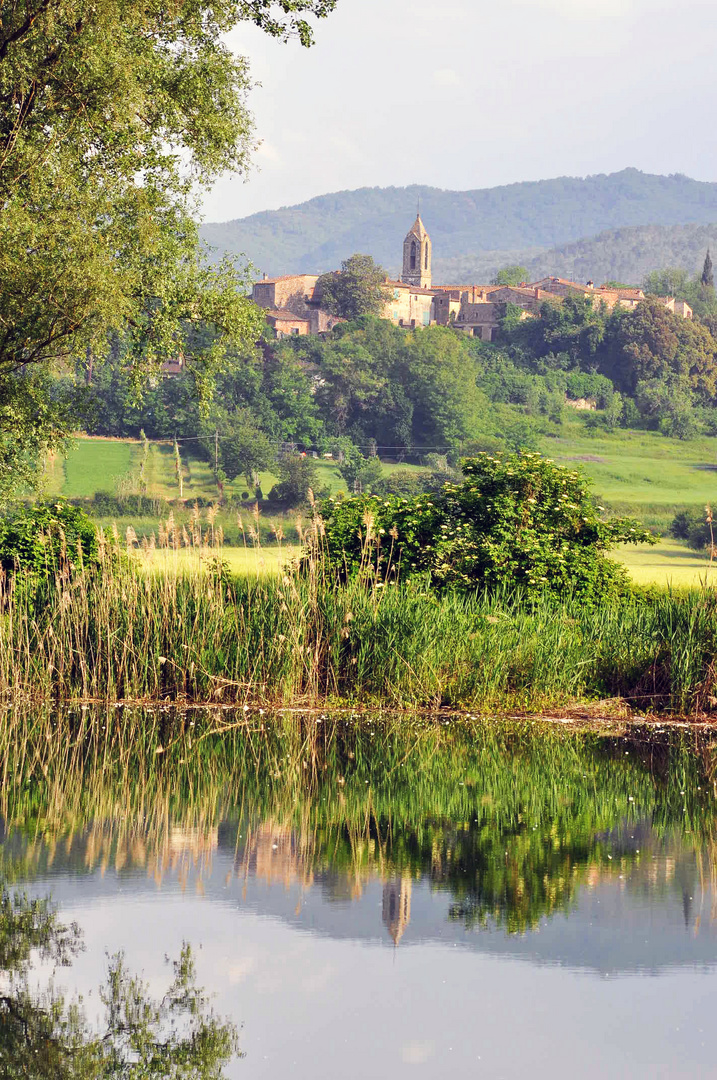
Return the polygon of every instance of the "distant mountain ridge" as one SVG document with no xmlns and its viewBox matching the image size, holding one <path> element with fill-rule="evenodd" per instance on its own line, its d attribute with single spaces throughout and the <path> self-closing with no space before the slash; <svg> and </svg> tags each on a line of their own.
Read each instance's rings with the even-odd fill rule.
<svg viewBox="0 0 717 1080">
<path fill-rule="evenodd" d="M 460 192 L 415 185 L 403 188 L 366 188 L 320 196 L 301 204 L 222 223 L 205 223 L 201 228 L 202 237 L 215 251 L 215 257 L 227 253 L 246 256 L 258 270 L 273 275 L 331 270 L 355 250 L 371 254 L 392 274 L 398 271 L 402 240 L 415 215 L 417 200 L 433 243 L 435 282 L 485 279 L 499 267 L 515 261 L 530 267 L 532 277 L 551 271 L 562 276 L 626 279 L 642 278 L 646 271 L 669 263 L 695 270 L 698 250 L 717 236 L 717 183 L 697 181 L 682 175 L 657 176 L 629 168 L 616 173 L 579 178 L 568 177 Z M 712 226 L 712 231 L 699 232 L 699 227 Z"/>
</svg>

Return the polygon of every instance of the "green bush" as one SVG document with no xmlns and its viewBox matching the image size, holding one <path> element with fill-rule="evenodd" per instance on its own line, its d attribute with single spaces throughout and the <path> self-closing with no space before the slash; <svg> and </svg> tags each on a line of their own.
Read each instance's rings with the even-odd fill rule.
<svg viewBox="0 0 717 1080">
<path fill-rule="evenodd" d="M 445 484 L 441 491 L 407 498 L 366 496 L 327 503 L 325 529 L 328 565 L 344 579 L 359 575 L 383 582 L 428 574 L 434 587 L 466 590 L 503 588 L 576 595 L 594 601 L 629 592 L 627 571 L 607 557 L 608 550 L 617 542 L 652 543 L 655 539 L 635 521 L 624 519 L 602 520 L 583 477 L 535 453 L 523 452 L 511 455 L 480 455 L 462 462 L 463 483 Z"/>
<path fill-rule="evenodd" d="M 687 510 L 678 512 L 670 526 L 670 533 L 675 539 L 685 540 L 691 549 L 697 551 L 703 551 L 711 545 L 713 538 L 705 511 L 697 510 Z M 711 529 L 717 535 L 717 525 L 713 524 Z"/>
<path fill-rule="evenodd" d="M 97 529 L 83 509 L 63 501 L 47 502 L 20 509 L 12 516 L 0 523 L 0 563 L 6 572 L 10 572 L 17 566 L 40 573 L 63 562 L 74 565 L 81 561 L 86 565 L 96 562 L 98 558 L 98 546 Z"/>
</svg>

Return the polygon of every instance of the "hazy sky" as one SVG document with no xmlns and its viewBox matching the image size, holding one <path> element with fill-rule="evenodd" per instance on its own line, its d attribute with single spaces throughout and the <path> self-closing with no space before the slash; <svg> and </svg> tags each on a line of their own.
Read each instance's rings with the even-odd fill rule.
<svg viewBox="0 0 717 1080">
<path fill-rule="evenodd" d="M 334 14 L 316 25 L 316 45 L 310 50 L 270 39 L 248 26 L 230 35 L 231 48 L 249 57 L 254 78 L 261 83 L 249 96 L 262 144 L 255 156 L 256 169 L 249 179 L 223 177 L 204 202 L 206 220 L 225 220 L 302 201 L 315 195 L 348 188 L 419 183 L 454 189 L 477 188 L 524 180 L 615 171 L 630 165 L 652 173 L 682 172 L 699 179 L 717 179 L 714 111 L 717 103 L 717 3 L 713 0 L 447 0 L 340 0 Z"/>
</svg>

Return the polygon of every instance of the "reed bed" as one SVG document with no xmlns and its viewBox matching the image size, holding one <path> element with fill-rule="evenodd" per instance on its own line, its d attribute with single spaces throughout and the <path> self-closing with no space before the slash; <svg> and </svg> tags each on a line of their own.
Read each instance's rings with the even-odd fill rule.
<svg viewBox="0 0 717 1080">
<path fill-rule="evenodd" d="M 132 558 L 109 546 L 102 550 L 99 568 L 72 568 L 65 559 L 43 576 L 27 577 L 18 572 L 0 581 L 0 695 L 40 700 L 169 701 L 270 704 L 345 701 L 394 707 L 453 707 L 486 711 L 531 710 L 568 706 L 578 701 L 620 697 L 636 708 L 691 714 L 709 712 L 716 704 L 717 602 L 711 590 L 630 599 L 592 608 L 577 601 L 507 595 L 437 595 L 421 584 L 380 588 L 360 583 L 339 584 L 326 575 L 320 558 L 310 560 L 306 574 L 232 578 L 221 563 L 221 549 L 209 571 L 197 569 L 149 574 L 141 572 Z"/>
</svg>

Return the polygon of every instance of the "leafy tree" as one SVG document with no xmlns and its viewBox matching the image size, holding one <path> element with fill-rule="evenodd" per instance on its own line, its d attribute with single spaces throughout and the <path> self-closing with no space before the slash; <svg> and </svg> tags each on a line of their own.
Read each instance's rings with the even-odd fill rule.
<svg viewBox="0 0 717 1080">
<path fill-rule="evenodd" d="M 656 427 L 667 436 L 682 439 L 689 439 L 698 433 L 698 420 L 693 408 L 689 392 L 683 381 L 676 379 L 669 381 L 653 379 L 639 382 L 636 389 L 636 404 L 641 414 L 648 422 L 649 426 Z"/>
<path fill-rule="evenodd" d="M 296 34 L 305 45 L 311 42 L 306 16 L 322 17 L 332 10 L 337 0 L 205 0 L 168 7 L 131 0 L 121 4 L 83 0 L 20 0 L 4 8 L 0 30 L 0 321 L 0 401 L 10 403 L 0 414 L 6 468 L 27 455 L 63 436 L 67 428 L 46 393 L 42 399 L 42 428 L 26 437 L 21 418 L 24 398 L 39 387 L 26 381 L 27 369 L 71 364 L 88 354 L 103 358 L 109 333 L 119 332 L 127 338 L 126 360 L 137 371 L 155 369 L 179 352 L 196 368 L 199 390 L 210 393 L 212 372 L 231 344 L 243 346 L 260 336 L 262 316 L 245 296 L 244 279 L 227 263 L 209 268 L 200 251 L 192 194 L 226 169 L 245 170 L 253 142 L 252 123 L 244 101 L 251 81 L 245 59 L 233 57 L 223 37 L 236 23 L 249 20 L 273 36 Z M 200 341 L 193 329 L 203 323 L 212 328 L 211 342 Z"/>
<path fill-rule="evenodd" d="M 349 493 L 353 492 L 358 484 L 360 486 L 360 490 L 365 493 L 376 491 L 383 474 L 381 462 L 378 456 L 366 457 L 357 448 L 351 453 L 346 454 L 344 462 L 339 467 L 339 473 L 347 486 Z"/>
<path fill-rule="evenodd" d="M 276 455 L 274 444 L 257 426 L 248 410 L 241 409 L 228 416 L 220 431 L 220 437 L 218 441 L 220 466 L 226 478 L 230 481 L 243 474 L 248 485 L 254 485 L 257 473 L 270 467 L 274 462 Z"/>
<path fill-rule="evenodd" d="M 356 319 L 366 315 L 380 316 L 391 294 L 385 283 L 387 276 L 383 268 L 374 262 L 370 255 L 355 254 L 343 261 L 340 272 L 324 274 L 318 279 L 315 295 L 320 299 L 321 307 L 333 314 L 349 320 Z"/>
<path fill-rule="evenodd" d="M 510 265 L 498 271 L 492 280 L 492 284 L 502 286 L 518 286 L 526 282 L 529 277 L 529 272 L 525 267 L 518 265 Z"/>
<path fill-rule="evenodd" d="M 417 333 L 409 333 L 406 342 L 406 355 L 400 380 L 405 387 L 413 405 L 412 430 L 414 444 L 428 451 L 458 448 L 463 440 L 474 434 L 479 423 L 480 395 L 476 385 L 477 368 L 473 355 L 463 340 L 453 332 L 444 327 L 429 327 Z"/>
<path fill-rule="evenodd" d="M 289 454 L 280 460 L 277 469 L 280 482 L 274 486 L 269 494 L 270 501 L 278 503 L 287 508 L 297 507 L 307 501 L 311 490 L 317 498 L 322 495 L 317 489 L 317 466 L 312 458 L 299 454 Z"/>
<path fill-rule="evenodd" d="M 646 276 L 643 287 L 645 294 L 655 296 L 664 296 L 687 297 L 692 288 L 688 273 L 680 267 L 668 267 L 651 273 Z"/>
<path fill-rule="evenodd" d="M 571 592 L 595 603 L 629 590 L 627 572 L 606 556 L 615 542 L 654 543 L 651 534 L 629 519 L 602 521 L 583 477 L 532 452 L 510 455 L 483 455 L 462 461 L 463 483 L 446 485 L 440 493 L 410 499 L 363 497 L 327 503 L 326 548 L 330 565 L 340 574 L 367 572 L 383 581 L 429 573 L 433 587 L 465 590 L 502 588 L 557 593 Z"/>
<path fill-rule="evenodd" d="M 82 509 L 63 501 L 48 501 L 29 508 L 22 506 L 16 513 L 0 522 L 0 564 L 5 572 L 11 572 L 17 564 L 24 569 L 42 573 L 65 564 L 75 564 L 81 559 L 87 566 L 97 561 L 98 553 L 97 527 Z"/>
<path fill-rule="evenodd" d="M 609 314 L 604 305 L 595 305 L 591 298 L 567 297 L 560 303 L 546 302 L 541 305 L 539 318 L 514 320 L 501 326 L 500 340 L 507 348 L 510 355 L 522 360 L 529 367 L 540 372 L 551 369 L 589 368 L 595 365 L 598 352 L 604 337 Z"/>
<path fill-rule="evenodd" d="M 704 289 L 714 290 L 714 280 L 713 267 L 709 249 L 708 248 L 705 258 L 701 278 L 701 283 Z"/>
</svg>

